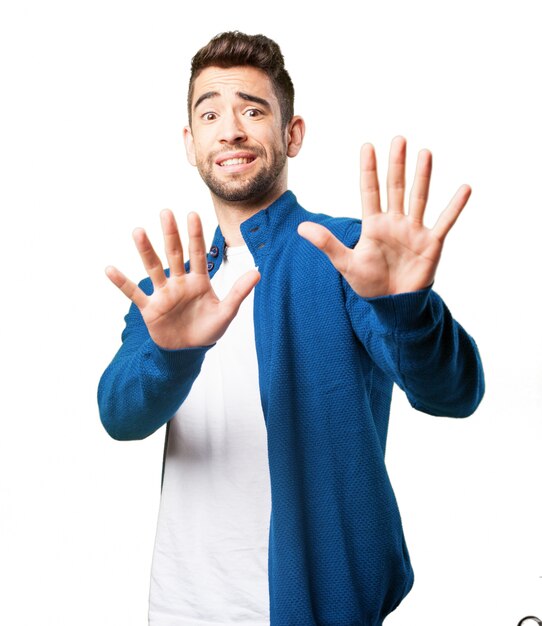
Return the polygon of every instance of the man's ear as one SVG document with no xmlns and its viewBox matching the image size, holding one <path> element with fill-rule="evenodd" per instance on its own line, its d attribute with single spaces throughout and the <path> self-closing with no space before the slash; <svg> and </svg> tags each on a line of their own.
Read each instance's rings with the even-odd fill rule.
<svg viewBox="0 0 542 626">
<path fill-rule="evenodd" d="M 293 116 L 289 123 L 287 130 L 287 157 L 295 157 L 301 148 L 305 132 L 305 121 L 299 116 Z"/>
<path fill-rule="evenodd" d="M 195 150 L 193 136 L 189 125 L 183 128 L 183 136 L 187 158 L 191 165 L 196 166 Z"/>
</svg>

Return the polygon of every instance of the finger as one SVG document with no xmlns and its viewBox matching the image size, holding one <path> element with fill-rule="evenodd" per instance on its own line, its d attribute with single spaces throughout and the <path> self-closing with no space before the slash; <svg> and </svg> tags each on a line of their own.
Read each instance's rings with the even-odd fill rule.
<svg viewBox="0 0 542 626">
<path fill-rule="evenodd" d="M 190 271 L 199 274 L 208 274 L 207 263 L 206 250 L 201 221 L 199 215 L 194 212 L 190 212 L 187 217 L 189 238 Z"/>
<path fill-rule="evenodd" d="M 368 217 L 381 211 L 380 203 L 379 186 L 377 174 L 376 156 L 373 146 L 367 143 L 362 146 L 360 154 L 360 182 L 362 209 L 362 217 Z"/>
<path fill-rule="evenodd" d="M 446 236 L 458 218 L 466 204 L 471 194 L 472 190 L 469 185 L 462 185 L 456 192 L 446 209 L 443 211 L 432 230 L 435 236 L 442 241 Z"/>
<path fill-rule="evenodd" d="M 418 222 L 423 222 L 423 218 L 427 202 L 432 168 L 432 153 L 428 150 L 424 149 L 419 152 L 414 180 L 409 199 L 409 210 L 408 214 L 411 219 Z"/>
<path fill-rule="evenodd" d="M 109 279 L 140 309 L 145 307 L 147 300 L 147 296 L 135 283 L 130 280 L 121 272 L 113 266 L 109 266 L 104 270 Z"/>
<path fill-rule="evenodd" d="M 332 263 L 339 272 L 344 273 L 347 267 L 349 255 L 352 251 L 339 241 L 328 229 L 321 225 L 311 222 L 302 222 L 298 227 L 298 233 L 327 255 Z"/>
<path fill-rule="evenodd" d="M 237 313 L 241 304 L 259 281 L 261 276 L 258 270 L 254 269 L 244 274 L 236 281 L 228 294 L 221 303 L 221 308 L 227 319 L 231 320 Z"/>
<path fill-rule="evenodd" d="M 162 264 L 159 258 L 151 244 L 145 231 L 141 228 L 138 228 L 133 231 L 133 237 L 145 268 L 153 284 L 154 288 L 159 288 L 165 285 L 167 281 L 167 278 L 164 272 Z"/>
<path fill-rule="evenodd" d="M 164 237 L 165 249 L 167 259 L 170 270 L 170 275 L 175 276 L 179 276 L 185 274 L 183 251 L 176 220 L 172 212 L 168 209 L 164 209 L 160 214 L 162 229 Z"/>
<path fill-rule="evenodd" d="M 392 141 L 390 149 L 388 174 L 387 179 L 387 190 L 388 212 L 403 214 L 404 210 L 405 178 L 406 146 L 406 141 L 402 136 L 397 136 Z"/>
</svg>

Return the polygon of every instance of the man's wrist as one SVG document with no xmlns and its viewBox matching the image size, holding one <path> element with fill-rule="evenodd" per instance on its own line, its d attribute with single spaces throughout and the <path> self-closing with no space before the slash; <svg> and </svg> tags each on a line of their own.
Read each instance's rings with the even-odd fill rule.
<svg viewBox="0 0 542 626">
<path fill-rule="evenodd" d="M 416 291 L 369 298 L 363 298 L 371 307 L 374 313 L 382 325 L 392 330 L 405 331 L 413 331 L 425 325 L 432 317 L 430 303 L 430 299 L 432 291 L 432 283 L 430 286 Z"/>
</svg>

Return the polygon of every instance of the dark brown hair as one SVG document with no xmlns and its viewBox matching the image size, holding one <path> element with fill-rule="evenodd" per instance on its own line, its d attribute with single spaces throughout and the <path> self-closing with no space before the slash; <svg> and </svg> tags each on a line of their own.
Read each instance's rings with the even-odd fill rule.
<svg viewBox="0 0 542 626">
<path fill-rule="evenodd" d="M 284 65 L 284 59 L 279 46 L 274 41 L 263 35 L 248 35 L 235 30 L 218 34 L 206 45 L 198 51 L 192 59 L 188 95 L 188 113 L 190 126 L 192 121 L 192 113 L 191 108 L 193 96 L 194 82 L 203 69 L 212 66 L 227 68 L 238 66 L 251 66 L 261 69 L 269 76 L 275 91 L 280 106 L 282 128 L 284 129 L 293 116 L 294 98 L 294 89 L 292 81 Z"/>
</svg>

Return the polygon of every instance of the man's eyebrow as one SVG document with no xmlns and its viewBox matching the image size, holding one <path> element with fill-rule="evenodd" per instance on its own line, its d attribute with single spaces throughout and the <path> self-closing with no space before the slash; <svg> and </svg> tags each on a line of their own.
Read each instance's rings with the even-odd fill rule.
<svg viewBox="0 0 542 626">
<path fill-rule="evenodd" d="M 236 96 L 238 96 L 244 100 L 254 102 L 259 104 L 269 109 L 271 108 L 270 103 L 266 100 L 260 97 L 252 95 L 242 92 L 237 92 Z"/>
<path fill-rule="evenodd" d="M 203 94 L 199 97 L 195 103 L 193 108 L 194 110 L 198 107 L 200 103 L 207 99 L 215 97 L 220 95 L 219 92 L 215 91 L 210 91 Z"/>
<path fill-rule="evenodd" d="M 240 98 L 247 101 L 253 102 L 270 109 L 271 107 L 269 102 L 263 98 L 243 92 L 237 92 L 236 95 Z M 216 91 L 210 91 L 201 95 L 196 101 L 193 108 L 194 110 L 204 101 L 221 95 Z"/>
</svg>

